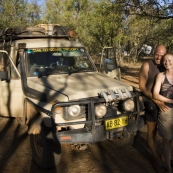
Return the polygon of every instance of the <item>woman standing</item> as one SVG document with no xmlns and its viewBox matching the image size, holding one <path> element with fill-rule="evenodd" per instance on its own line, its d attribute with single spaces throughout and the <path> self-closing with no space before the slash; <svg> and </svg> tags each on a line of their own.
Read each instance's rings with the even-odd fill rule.
<svg viewBox="0 0 173 173">
<path fill-rule="evenodd" d="M 170 162 L 171 162 L 171 145 L 173 138 L 173 54 L 168 53 L 168 54 L 165 55 L 163 59 L 163 63 L 166 69 L 166 71 L 158 74 L 156 78 L 156 81 L 153 92 L 153 98 L 164 102 L 169 108 L 165 112 L 161 111 L 160 111 L 158 119 L 158 131 L 159 135 L 163 138 L 163 152 L 165 159 L 167 171 L 167 173 L 172 173 L 172 170 Z"/>
</svg>

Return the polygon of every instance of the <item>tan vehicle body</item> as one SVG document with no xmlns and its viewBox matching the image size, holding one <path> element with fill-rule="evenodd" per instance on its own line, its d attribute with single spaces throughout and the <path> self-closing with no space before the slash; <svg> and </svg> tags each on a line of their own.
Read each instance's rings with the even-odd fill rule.
<svg viewBox="0 0 173 173">
<path fill-rule="evenodd" d="M 10 29 L 5 31 L 5 41 L 3 35 L 0 41 L 0 110 L 0 115 L 7 117 L 16 117 L 24 125 L 28 125 L 28 132 L 30 135 L 31 146 L 34 159 L 39 166 L 44 169 L 59 164 L 61 153 L 61 144 L 66 143 L 80 146 L 95 142 L 106 140 L 113 140 L 117 138 L 121 139 L 119 145 L 125 145 L 132 142 L 134 136 L 137 130 L 144 125 L 144 120 L 140 116 L 141 111 L 140 106 L 139 96 L 136 92 L 133 87 L 119 80 L 109 77 L 102 73 L 98 72 L 91 58 L 82 44 L 72 40 L 61 26 L 55 26 L 51 25 L 52 29 L 52 35 L 47 35 L 47 32 L 44 32 L 45 28 L 37 27 Z M 58 35 L 59 31 L 65 34 Z M 54 158 L 50 155 L 54 153 Z M 35 32 L 38 34 L 33 34 Z"/>
</svg>

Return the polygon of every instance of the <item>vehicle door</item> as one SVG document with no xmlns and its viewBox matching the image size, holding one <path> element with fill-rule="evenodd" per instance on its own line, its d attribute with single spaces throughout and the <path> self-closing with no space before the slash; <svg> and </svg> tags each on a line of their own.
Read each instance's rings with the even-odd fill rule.
<svg viewBox="0 0 173 173">
<path fill-rule="evenodd" d="M 10 57 L 6 51 L 2 50 L 0 50 L 0 115 L 3 116 L 18 117 L 22 117 L 23 115 L 23 93 L 21 85 L 21 81 L 20 74 L 15 65 L 15 64 Z"/>
</svg>

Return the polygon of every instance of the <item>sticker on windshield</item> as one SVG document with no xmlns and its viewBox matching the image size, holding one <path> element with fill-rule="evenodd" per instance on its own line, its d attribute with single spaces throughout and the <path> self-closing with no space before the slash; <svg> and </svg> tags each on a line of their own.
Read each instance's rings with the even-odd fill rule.
<svg viewBox="0 0 173 173">
<path fill-rule="evenodd" d="M 28 54 L 32 53 L 41 52 L 73 52 L 77 51 L 84 52 L 84 49 L 78 48 L 61 48 L 55 47 L 57 48 L 42 48 L 28 49 L 27 52 Z"/>
</svg>

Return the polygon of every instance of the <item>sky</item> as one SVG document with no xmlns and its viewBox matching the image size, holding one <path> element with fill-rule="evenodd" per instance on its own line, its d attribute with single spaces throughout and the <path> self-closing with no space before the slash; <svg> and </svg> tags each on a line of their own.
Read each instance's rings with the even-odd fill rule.
<svg viewBox="0 0 173 173">
<path fill-rule="evenodd" d="M 39 5 L 43 5 L 44 4 L 46 0 L 37 0 L 37 1 Z"/>
<path fill-rule="evenodd" d="M 46 0 L 36 0 L 39 5 L 43 5 L 44 4 Z M 29 0 L 29 2 L 32 2 L 34 0 Z"/>
</svg>

